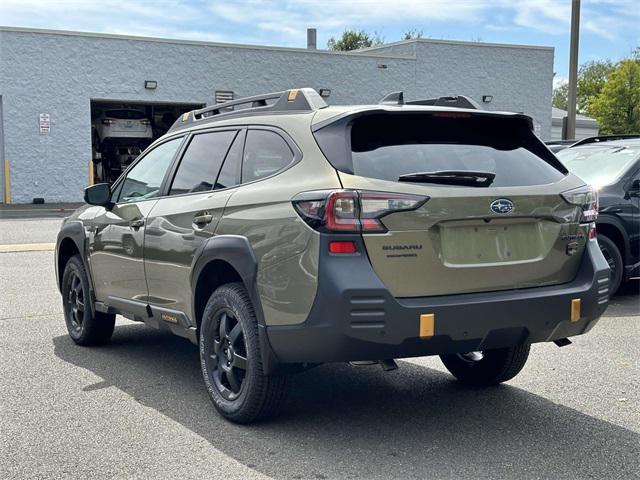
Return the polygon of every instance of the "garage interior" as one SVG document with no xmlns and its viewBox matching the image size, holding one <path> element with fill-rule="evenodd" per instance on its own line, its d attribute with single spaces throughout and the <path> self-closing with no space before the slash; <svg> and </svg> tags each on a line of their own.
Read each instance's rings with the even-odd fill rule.
<svg viewBox="0 0 640 480">
<path fill-rule="evenodd" d="M 185 112 L 195 109 L 202 108 L 206 104 L 196 103 L 150 103 L 110 100 L 91 100 L 91 124 L 93 173 L 94 183 L 113 183 L 129 164 L 152 142 L 167 132 L 176 119 Z M 113 129 L 112 126 L 121 128 Z"/>
</svg>

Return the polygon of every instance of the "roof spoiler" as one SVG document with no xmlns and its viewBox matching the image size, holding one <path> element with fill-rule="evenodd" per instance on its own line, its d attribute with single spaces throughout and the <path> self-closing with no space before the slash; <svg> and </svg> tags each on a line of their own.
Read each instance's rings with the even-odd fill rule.
<svg viewBox="0 0 640 480">
<path fill-rule="evenodd" d="M 484 110 L 476 101 L 466 95 L 446 96 L 405 102 L 402 90 L 385 95 L 378 103 L 382 105 L 417 105 L 440 106 L 469 109 Z"/>
</svg>

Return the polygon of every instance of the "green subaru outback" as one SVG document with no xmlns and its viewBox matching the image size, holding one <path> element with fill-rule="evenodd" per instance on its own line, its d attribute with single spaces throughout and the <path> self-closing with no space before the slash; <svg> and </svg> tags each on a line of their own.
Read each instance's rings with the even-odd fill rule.
<svg viewBox="0 0 640 480">
<path fill-rule="evenodd" d="M 568 337 L 589 332 L 607 306 L 609 269 L 595 240 L 596 193 L 568 171 L 533 133 L 531 119 L 525 115 L 482 111 L 464 97 L 449 97 L 405 103 L 399 91 L 375 106 L 328 106 L 313 89 L 299 89 L 237 100 L 184 114 L 163 137 L 154 142 L 112 185 L 98 184 L 85 189 L 86 204 L 65 221 L 57 239 L 56 268 L 69 335 L 79 346 L 106 343 L 113 333 L 116 314 L 169 331 L 198 344 L 204 381 L 214 406 L 229 420 L 245 423 L 273 414 L 283 404 L 292 373 L 326 362 L 378 363 L 392 369 L 396 358 L 440 355 L 447 369 L 461 382 L 484 387 L 509 380 L 525 366 L 531 343 L 553 341 L 560 346 L 570 343 Z"/>
</svg>

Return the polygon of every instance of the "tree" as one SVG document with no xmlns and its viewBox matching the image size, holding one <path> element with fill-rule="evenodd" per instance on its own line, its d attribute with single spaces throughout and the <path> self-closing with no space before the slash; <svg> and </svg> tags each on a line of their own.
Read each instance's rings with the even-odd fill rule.
<svg viewBox="0 0 640 480">
<path fill-rule="evenodd" d="M 553 90 L 552 102 L 552 106 L 563 110 L 567 110 L 568 98 L 568 83 L 565 82 L 561 84 Z"/>
<path fill-rule="evenodd" d="M 423 30 L 411 29 L 406 31 L 403 35 L 402 40 L 406 40 L 417 39 L 423 38 Z"/>
<path fill-rule="evenodd" d="M 640 60 L 634 59 L 627 59 L 620 62 L 616 68 L 610 73 L 607 80 L 597 96 L 589 101 L 589 108 L 588 113 L 596 118 L 600 124 L 600 133 L 609 134 L 640 133 Z"/>
<path fill-rule="evenodd" d="M 581 65 L 578 74 L 577 103 L 577 108 L 579 112 L 583 113 L 587 111 L 589 107 L 589 102 L 597 97 L 605 84 L 609 75 L 616 68 L 616 64 L 608 60 L 591 61 Z"/>
<path fill-rule="evenodd" d="M 356 31 L 354 30 L 345 30 L 340 38 L 336 39 L 332 37 L 328 40 L 327 45 L 328 49 L 336 51 L 349 51 L 373 46 L 374 45 L 378 45 L 383 43 L 383 38 L 382 38 L 376 34 L 372 35 L 363 30 Z"/>
</svg>

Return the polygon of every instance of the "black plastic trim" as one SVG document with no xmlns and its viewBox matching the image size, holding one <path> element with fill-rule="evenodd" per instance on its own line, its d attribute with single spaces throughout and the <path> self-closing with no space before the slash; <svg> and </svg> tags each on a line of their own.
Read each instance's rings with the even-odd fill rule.
<svg viewBox="0 0 640 480">
<path fill-rule="evenodd" d="M 366 255 L 362 238 L 356 234 L 351 238 L 358 246 L 359 255 L 329 255 L 328 250 L 329 235 L 322 235 L 317 296 L 307 320 L 299 325 L 266 327 L 269 340 L 275 354 L 281 363 L 320 363 L 336 361 L 374 360 L 454 353 L 461 353 L 555 340 L 585 333 L 593 327 L 606 308 L 608 301 L 609 268 L 595 241 L 589 241 L 576 278 L 570 283 L 546 287 L 416 298 L 394 298 L 375 273 Z M 435 313 L 435 336 L 428 339 L 419 339 L 419 324 L 420 314 Z M 581 318 L 573 323 L 570 319 L 571 299 L 581 299 Z"/>
<path fill-rule="evenodd" d="M 92 314 L 95 314 L 95 291 L 90 263 L 88 260 L 88 249 L 86 235 L 83 223 L 79 219 L 65 222 L 58 233 L 56 241 L 54 260 L 55 264 L 55 272 L 58 289 L 62 294 L 61 287 L 61 276 L 63 272 L 59 271 L 59 251 L 62 241 L 68 238 L 73 241 L 81 257 L 88 278 L 91 302 L 90 303 Z"/>
<path fill-rule="evenodd" d="M 251 300 L 258 323 L 258 329 L 261 346 L 263 368 L 266 374 L 270 374 L 278 370 L 278 363 L 269 343 L 265 328 L 265 321 L 260 298 L 257 287 L 257 261 L 252 248 L 247 238 L 239 235 L 217 235 L 202 243 L 195 253 L 191 269 L 192 312 L 196 312 L 195 294 L 200 276 L 207 265 L 216 260 L 221 260 L 231 265 L 239 274 Z"/>
</svg>

